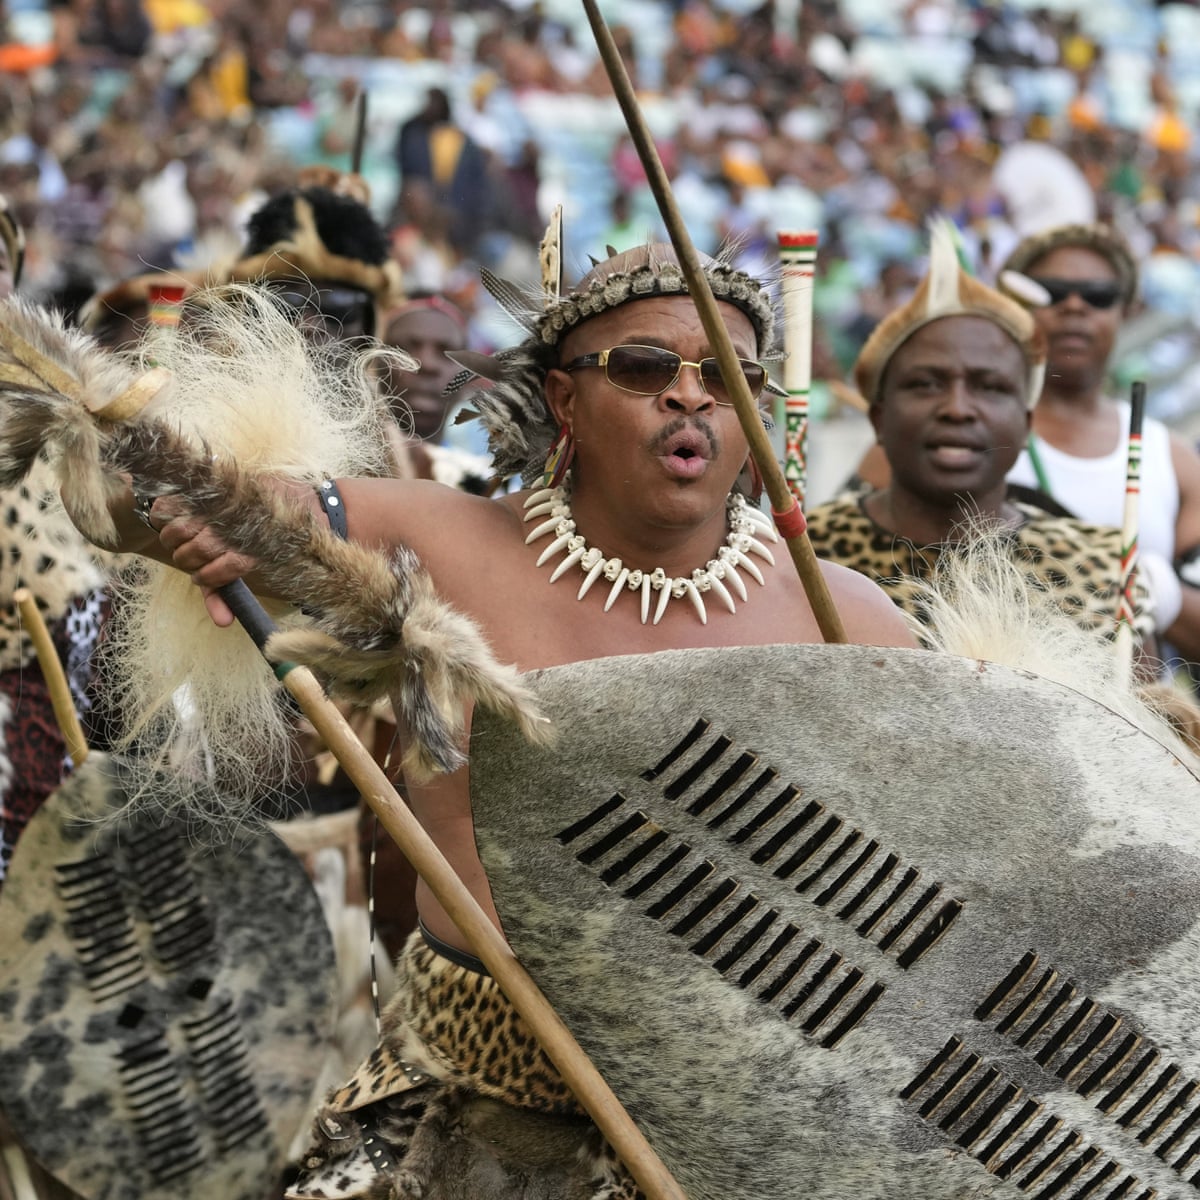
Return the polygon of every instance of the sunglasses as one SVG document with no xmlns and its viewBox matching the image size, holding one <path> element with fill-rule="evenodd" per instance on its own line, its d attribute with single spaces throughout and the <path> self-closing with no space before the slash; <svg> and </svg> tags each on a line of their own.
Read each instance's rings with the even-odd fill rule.
<svg viewBox="0 0 1200 1200">
<path fill-rule="evenodd" d="M 1110 281 L 1075 280 L 1058 278 L 1030 277 L 1047 291 L 1052 305 L 1057 305 L 1072 295 L 1076 295 L 1089 306 L 1096 309 L 1109 309 L 1122 298 L 1122 290 L 1118 283 Z"/>
<path fill-rule="evenodd" d="M 373 323 L 373 300 L 368 294 L 357 289 L 334 286 L 308 286 L 288 281 L 269 281 L 267 289 L 275 300 L 296 318 L 323 326 L 327 332 L 334 334 L 361 329 L 369 332 Z"/>
<path fill-rule="evenodd" d="M 684 366 L 697 368 L 702 389 L 718 404 L 731 405 L 733 401 L 726 387 L 716 358 L 708 357 L 696 362 L 689 362 L 676 353 L 662 348 L 640 345 L 622 345 L 576 358 L 561 368 L 568 372 L 588 367 L 603 367 L 608 381 L 621 390 L 640 395 L 656 396 L 674 385 Z M 739 364 L 752 398 L 758 398 L 766 384 L 767 372 L 763 364 L 750 360 L 738 359 Z"/>
</svg>

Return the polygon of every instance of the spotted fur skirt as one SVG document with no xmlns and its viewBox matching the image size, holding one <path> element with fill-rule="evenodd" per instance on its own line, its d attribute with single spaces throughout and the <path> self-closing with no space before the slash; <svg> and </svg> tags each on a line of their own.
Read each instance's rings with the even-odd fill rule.
<svg viewBox="0 0 1200 1200">
<path fill-rule="evenodd" d="M 443 957 L 417 932 L 411 936 L 397 962 L 397 991 L 382 1015 L 380 1044 L 345 1085 L 333 1091 L 315 1117 L 311 1144 L 287 1193 L 289 1200 L 519 1200 L 640 1200 L 641 1193 L 491 976 Z"/>
</svg>

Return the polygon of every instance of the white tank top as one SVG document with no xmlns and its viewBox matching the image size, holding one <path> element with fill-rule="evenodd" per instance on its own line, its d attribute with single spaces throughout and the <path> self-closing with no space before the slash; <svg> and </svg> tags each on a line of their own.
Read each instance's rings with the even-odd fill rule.
<svg viewBox="0 0 1200 1200">
<path fill-rule="evenodd" d="M 1115 449 L 1108 454 L 1094 459 L 1071 456 L 1037 438 L 1037 449 L 1053 498 L 1081 520 L 1094 524 L 1122 527 L 1124 518 L 1125 482 L 1130 411 L 1128 402 L 1118 402 L 1121 430 Z M 1143 428 L 1139 522 L 1139 545 L 1142 550 L 1154 551 L 1173 562 L 1175 555 L 1175 531 L 1179 508 L 1179 490 L 1171 457 L 1169 432 L 1161 422 L 1146 417 Z M 1023 450 L 1007 477 L 1008 482 L 1034 488 L 1040 486 L 1027 449 Z"/>
</svg>

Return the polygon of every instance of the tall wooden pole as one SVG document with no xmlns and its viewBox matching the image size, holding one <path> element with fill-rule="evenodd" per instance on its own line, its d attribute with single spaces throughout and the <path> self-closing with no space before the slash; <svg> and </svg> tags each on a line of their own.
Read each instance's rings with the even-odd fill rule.
<svg viewBox="0 0 1200 1200">
<path fill-rule="evenodd" d="M 674 200 L 668 180 L 612 35 L 600 14 L 595 0 L 582 0 L 604 64 L 657 203 L 705 331 L 752 454 L 762 476 L 776 524 L 787 545 L 821 633 L 827 642 L 846 642 L 846 634 L 806 532 L 803 515 L 783 475 L 738 362 L 738 358 L 695 249 Z"/>
</svg>

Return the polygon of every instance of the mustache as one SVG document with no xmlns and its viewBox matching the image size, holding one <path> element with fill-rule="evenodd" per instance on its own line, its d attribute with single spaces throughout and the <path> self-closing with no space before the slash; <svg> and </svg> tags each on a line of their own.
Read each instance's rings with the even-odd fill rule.
<svg viewBox="0 0 1200 1200">
<path fill-rule="evenodd" d="M 647 448 L 651 454 L 660 454 L 668 440 L 683 429 L 691 428 L 704 437 L 708 444 L 711 458 L 717 458 L 721 449 L 720 439 L 712 425 L 701 415 L 680 416 L 673 419 L 656 434 L 649 442 Z"/>
</svg>

